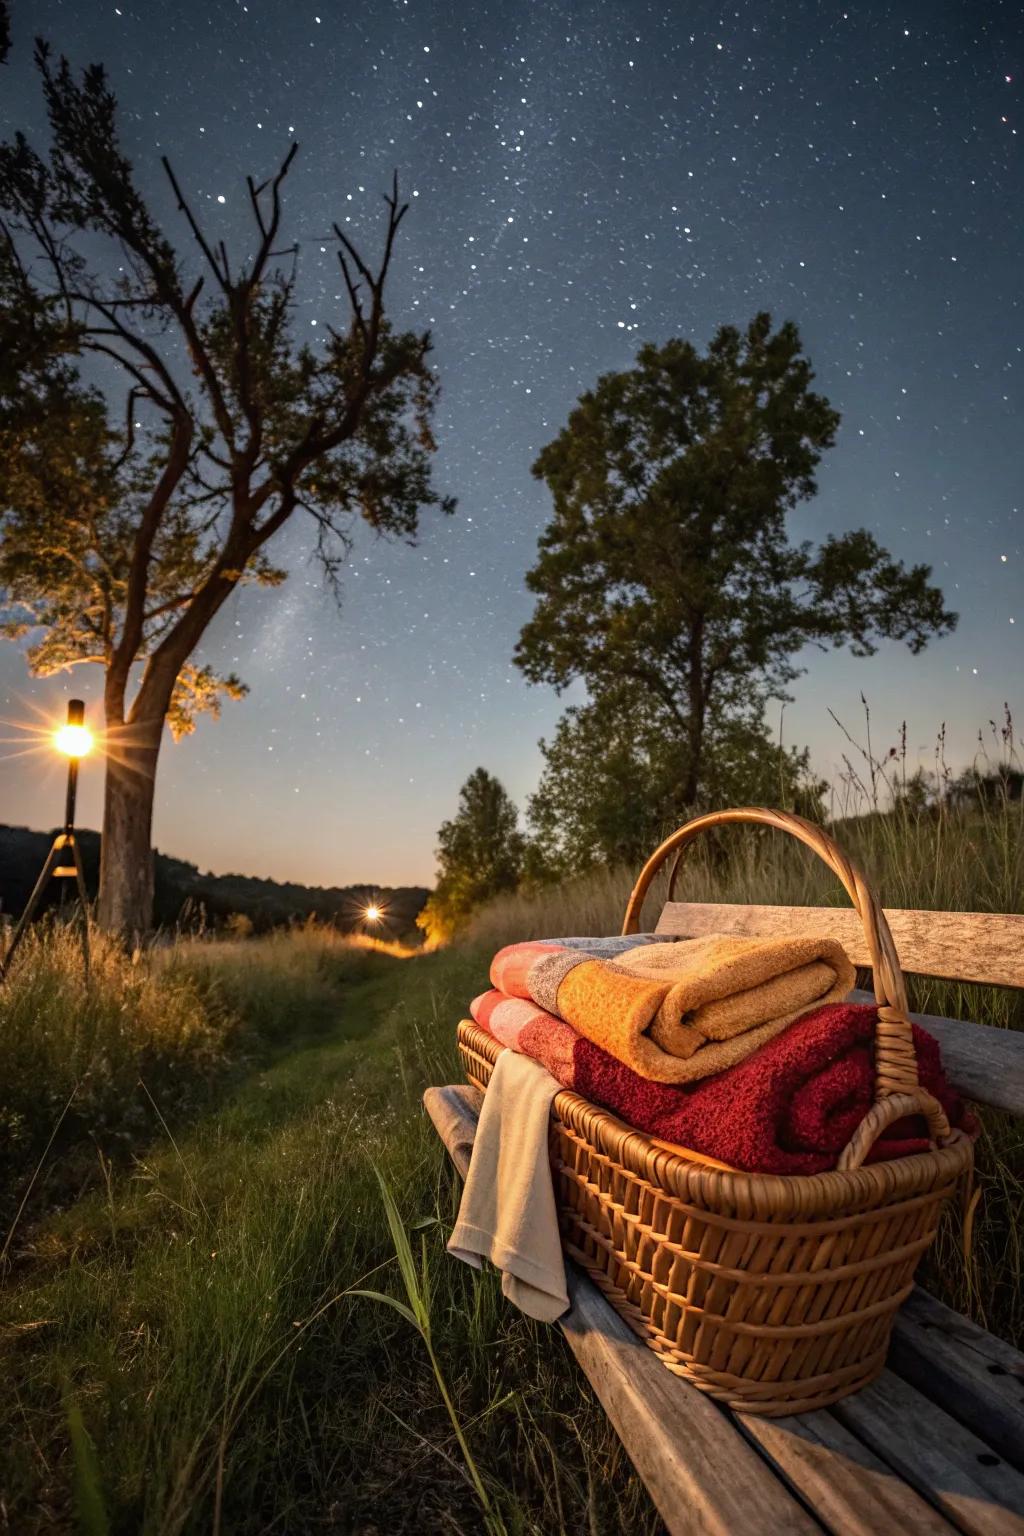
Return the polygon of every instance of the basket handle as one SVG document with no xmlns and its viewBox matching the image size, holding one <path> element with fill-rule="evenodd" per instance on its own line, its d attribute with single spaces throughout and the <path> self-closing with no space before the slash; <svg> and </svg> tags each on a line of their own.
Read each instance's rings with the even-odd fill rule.
<svg viewBox="0 0 1024 1536">
<path fill-rule="evenodd" d="M 761 824 L 785 831 L 812 849 L 841 881 L 863 925 L 878 1006 L 875 1038 L 876 1100 L 840 1158 L 840 1169 L 859 1167 L 882 1128 L 911 1113 L 925 1116 L 932 1139 L 939 1145 L 951 1135 L 947 1117 L 935 1097 L 920 1088 L 904 979 L 886 917 L 860 869 L 821 827 L 792 813 L 757 807 L 747 807 L 709 812 L 692 820 L 668 837 L 646 862 L 629 897 L 622 928 L 623 935 L 637 934 L 644 897 L 660 868 L 672 854 L 677 854 L 673 883 L 682 849 L 709 828 L 736 823 Z"/>
</svg>

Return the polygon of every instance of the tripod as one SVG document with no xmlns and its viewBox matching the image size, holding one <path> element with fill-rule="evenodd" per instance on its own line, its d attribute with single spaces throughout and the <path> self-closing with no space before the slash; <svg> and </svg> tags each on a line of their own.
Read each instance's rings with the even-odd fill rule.
<svg viewBox="0 0 1024 1536">
<path fill-rule="evenodd" d="M 80 904 L 80 927 L 85 977 L 88 982 L 90 965 L 88 896 L 81 853 L 74 825 L 77 793 L 79 762 L 84 747 L 79 747 L 74 751 L 68 750 L 68 777 L 63 831 L 55 837 L 41 872 L 13 932 L 7 952 L 0 962 L 0 983 L 8 975 L 13 958 L 51 878 L 76 880 Z M 88 741 L 84 725 L 84 702 L 71 699 L 68 708 L 68 718 L 65 732 L 81 731 L 82 737 L 73 739 Z"/>
</svg>

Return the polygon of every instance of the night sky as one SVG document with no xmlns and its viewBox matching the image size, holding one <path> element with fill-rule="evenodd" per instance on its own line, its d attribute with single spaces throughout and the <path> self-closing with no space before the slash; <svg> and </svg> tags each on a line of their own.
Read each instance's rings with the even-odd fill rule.
<svg viewBox="0 0 1024 1536">
<path fill-rule="evenodd" d="M 433 329 L 442 387 L 436 484 L 460 499 L 455 518 L 428 517 L 416 550 L 359 537 L 340 615 L 308 561 L 308 527 L 295 522 L 270 549 L 294 574 L 280 591 L 241 593 L 220 617 L 201 656 L 242 673 L 252 695 L 162 754 L 155 815 L 157 844 L 202 866 L 318 883 L 430 881 L 436 829 L 469 771 L 482 762 L 523 803 L 541 768 L 537 745 L 568 701 L 527 685 L 511 665 L 511 648 L 532 607 L 523 583 L 549 504 L 529 465 L 600 372 L 629 367 L 640 342 L 680 335 L 703 344 L 721 322 L 745 323 L 758 308 L 798 322 L 822 388 L 843 415 L 837 444 L 820 467 L 820 495 L 792 519 L 799 538 L 866 524 L 900 558 L 931 562 L 961 625 L 918 658 L 892 645 L 870 660 L 814 653 L 784 719 L 787 740 L 810 744 L 817 769 L 832 775 L 845 745 L 826 707 L 858 731 L 861 690 L 869 697 L 877 746 L 907 720 L 910 757 L 930 765 L 936 730 L 947 721 L 950 759 L 961 767 L 1008 700 L 1023 725 L 1022 483 L 1024 11 L 1011 3 L 823 4 L 462 3 L 312 0 L 15 1 L 15 48 L 0 81 L 2 133 L 41 125 L 29 32 L 40 31 L 77 63 L 106 62 L 123 109 L 123 140 L 167 227 L 179 231 L 158 163 L 167 152 L 212 233 L 238 248 L 249 236 L 244 174 L 266 177 L 295 137 L 301 154 L 286 187 L 286 235 L 301 240 L 300 335 L 344 313 L 329 226 L 335 218 L 372 249 L 392 168 L 410 199 L 389 293 L 394 321 Z M 100 670 L 33 682 L 15 645 L 0 645 L 0 716 L 22 722 L 60 715 L 65 695 L 101 698 Z M 15 754 L 7 727 L 0 756 L 0 820 L 49 827 L 61 814 L 60 767 Z M 83 820 L 98 826 L 100 767 L 83 770 Z"/>
</svg>

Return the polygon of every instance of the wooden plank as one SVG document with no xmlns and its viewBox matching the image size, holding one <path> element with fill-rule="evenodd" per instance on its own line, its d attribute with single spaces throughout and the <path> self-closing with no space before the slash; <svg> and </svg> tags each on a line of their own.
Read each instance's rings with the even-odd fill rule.
<svg viewBox="0 0 1024 1536">
<path fill-rule="evenodd" d="M 962 1425 L 888 1369 L 876 1382 L 836 1404 L 829 1412 L 943 1514 L 965 1536 L 1024 1536 L 1024 1477 Z"/>
<path fill-rule="evenodd" d="M 572 1308 L 558 1323 L 672 1536 L 778 1536 L 820 1536 L 820 1528 L 714 1401 L 675 1377 L 628 1327 L 591 1282 L 572 1265 L 566 1265 Z M 423 1104 L 462 1172 L 467 1144 L 471 1145 L 476 1119 L 471 1100 L 452 1088 L 427 1090 Z"/>
<path fill-rule="evenodd" d="M 910 1018 L 934 1035 L 941 1047 L 944 1065 L 951 1082 L 969 1099 L 1024 1116 L 1024 1032 L 1004 1029 L 931 1015 L 911 1013 Z M 873 1002 L 872 993 L 857 990 L 850 994 L 855 1001 Z"/>
<path fill-rule="evenodd" d="M 479 1090 L 468 1084 L 428 1087 L 423 1096 L 424 1106 L 462 1179 L 467 1175 L 483 1095 Z"/>
<path fill-rule="evenodd" d="M 888 1532 L 912 1533 L 916 1536 L 948 1536 L 957 1529 L 917 1494 L 907 1483 L 829 1413 L 820 1411 L 779 1419 L 741 1414 L 735 1416 L 743 1433 L 778 1469 L 785 1481 L 808 1503 L 829 1531 L 841 1532 L 843 1536 L 881 1536 Z"/>
<path fill-rule="evenodd" d="M 778 1536 L 809 1536 L 820 1529 L 712 1400 L 672 1374 L 629 1328 L 590 1281 L 572 1266 L 567 1266 L 572 1309 L 559 1324 L 672 1536 Z"/>
<path fill-rule="evenodd" d="M 917 1287 L 897 1316 L 889 1359 L 890 1368 L 942 1407 L 1018 1470 L 1024 1471 L 1024 1355 L 951 1309 L 925 1291 Z"/>
<path fill-rule="evenodd" d="M 1024 915 L 885 909 L 901 963 L 908 973 L 1024 989 Z M 714 932 L 768 936 L 827 936 L 840 940 L 855 965 L 868 966 L 870 961 L 860 920 L 851 907 L 787 907 L 734 904 L 696 904 L 671 902 L 664 907 L 655 932 L 698 937 Z"/>
</svg>

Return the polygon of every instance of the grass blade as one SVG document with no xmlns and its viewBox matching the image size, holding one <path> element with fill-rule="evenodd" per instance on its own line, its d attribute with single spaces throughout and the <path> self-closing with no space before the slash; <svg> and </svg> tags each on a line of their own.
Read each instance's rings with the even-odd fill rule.
<svg viewBox="0 0 1024 1536">
<path fill-rule="evenodd" d="M 418 1319 L 410 1308 L 396 1298 L 384 1293 L 368 1289 L 354 1288 L 344 1293 L 349 1296 L 361 1297 L 382 1303 L 390 1307 L 397 1312 L 419 1332 L 422 1332 Z"/>
<path fill-rule="evenodd" d="M 73 1483 L 74 1503 L 79 1526 L 84 1536 L 109 1536 L 110 1527 L 103 1496 L 98 1463 L 93 1442 L 86 1428 L 79 1405 L 72 1402 L 67 1405 L 67 1420 L 74 1464 Z"/>
</svg>

